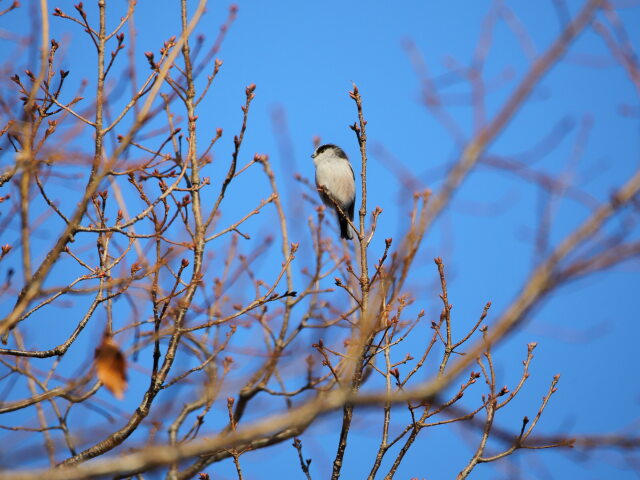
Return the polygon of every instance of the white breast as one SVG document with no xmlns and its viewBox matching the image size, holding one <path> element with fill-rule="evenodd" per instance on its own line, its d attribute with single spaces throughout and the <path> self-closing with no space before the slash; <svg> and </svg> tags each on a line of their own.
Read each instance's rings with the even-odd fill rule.
<svg viewBox="0 0 640 480">
<path fill-rule="evenodd" d="M 324 186 L 333 196 L 338 201 L 342 204 L 346 205 L 352 202 L 355 196 L 355 183 L 352 169 L 348 161 L 342 158 L 332 155 L 322 155 L 322 159 L 315 158 L 314 162 L 316 166 L 316 184 L 319 186 Z"/>
</svg>

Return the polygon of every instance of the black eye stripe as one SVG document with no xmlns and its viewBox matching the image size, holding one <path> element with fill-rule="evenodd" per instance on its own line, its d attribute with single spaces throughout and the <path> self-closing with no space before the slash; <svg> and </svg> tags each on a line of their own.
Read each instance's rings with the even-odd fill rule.
<svg viewBox="0 0 640 480">
<path fill-rule="evenodd" d="M 326 144 L 317 148 L 316 153 L 316 154 L 320 154 L 330 149 L 334 149 L 335 151 L 336 156 L 346 159 L 348 159 L 348 158 L 345 152 L 339 147 L 333 144 Z"/>
</svg>

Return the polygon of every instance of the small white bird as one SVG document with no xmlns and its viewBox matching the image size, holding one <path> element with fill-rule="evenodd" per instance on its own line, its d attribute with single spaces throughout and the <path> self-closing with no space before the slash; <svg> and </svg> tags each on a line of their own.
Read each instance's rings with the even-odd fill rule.
<svg viewBox="0 0 640 480">
<path fill-rule="evenodd" d="M 346 154 L 340 147 L 332 144 L 326 144 L 318 147 L 312 155 L 316 169 L 315 180 L 322 200 L 325 205 L 335 210 L 339 221 L 341 239 L 353 239 L 348 220 L 336 209 L 336 203 L 353 223 L 355 199 L 355 178 L 353 170 Z"/>
</svg>

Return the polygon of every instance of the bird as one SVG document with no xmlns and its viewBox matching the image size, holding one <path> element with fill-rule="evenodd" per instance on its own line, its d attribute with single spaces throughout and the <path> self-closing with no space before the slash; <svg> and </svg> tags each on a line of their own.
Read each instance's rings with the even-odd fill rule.
<svg viewBox="0 0 640 480">
<path fill-rule="evenodd" d="M 339 222 L 341 238 L 349 240 L 354 238 L 345 215 L 353 223 L 355 200 L 355 176 L 347 155 L 341 148 L 333 144 L 325 144 L 317 147 L 312 156 L 315 167 L 315 180 L 321 199 L 326 206 L 335 210 Z M 343 216 L 335 205 L 338 205 L 344 214 Z"/>
</svg>

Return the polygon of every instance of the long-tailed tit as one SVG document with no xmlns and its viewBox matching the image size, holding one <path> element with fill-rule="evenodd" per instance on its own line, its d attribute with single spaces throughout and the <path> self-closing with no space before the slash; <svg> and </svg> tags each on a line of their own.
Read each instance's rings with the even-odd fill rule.
<svg viewBox="0 0 640 480">
<path fill-rule="evenodd" d="M 316 169 L 315 180 L 322 200 L 325 205 L 335 210 L 339 221 L 341 239 L 353 239 L 349 223 L 336 207 L 337 204 L 344 213 L 353 223 L 355 199 L 355 178 L 353 170 L 346 154 L 340 147 L 332 144 L 326 144 L 318 147 L 312 155 Z"/>
</svg>

